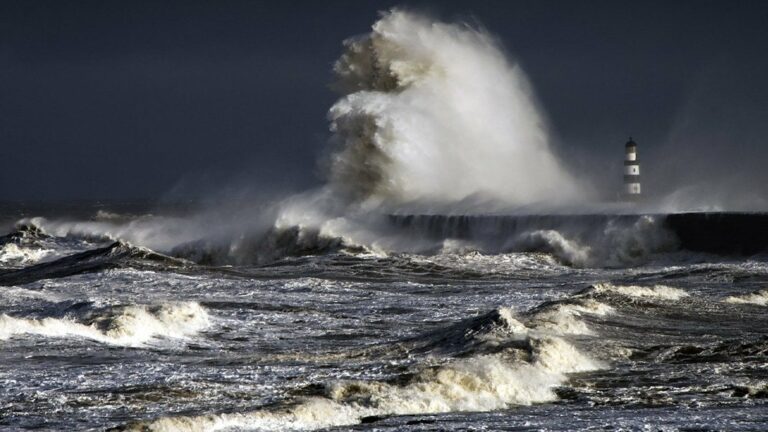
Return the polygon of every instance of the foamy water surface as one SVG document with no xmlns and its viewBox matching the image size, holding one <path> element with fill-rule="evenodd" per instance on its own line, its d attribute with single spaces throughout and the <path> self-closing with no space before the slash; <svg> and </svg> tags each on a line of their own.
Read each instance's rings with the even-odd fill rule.
<svg viewBox="0 0 768 432">
<path fill-rule="evenodd" d="M 556 255 L 539 252 L 484 253 L 451 249 L 430 254 L 375 254 L 345 251 L 281 259 L 268 265 L 210 267 L 168 257 L 123 243 L 110 244 L 102 239 L 81 239 L 79 256 L 72 239 L 39 233 L 16 245 L 32 251 L 44 249 L 64 258 L 5 264 L 0 280 L 25 282 L 0 289 L 0 396 L 3 427 L 66 430 L 114 428 L 157 431 L 362 429 L 397 430 L 464 430 L 469 427 L 568 430 L 588 427 L 753 429 L 768 420 L 764 404 L 768 381 L 763 359 L 768 345 L 765 309 L 766 264 L 758 259 L 670 255 L 651 256 L 643 265 L 620 268 L 596 268 L 564 264 Z M 60 273 L 62 265 L 74 272 Z"/>
</svg>

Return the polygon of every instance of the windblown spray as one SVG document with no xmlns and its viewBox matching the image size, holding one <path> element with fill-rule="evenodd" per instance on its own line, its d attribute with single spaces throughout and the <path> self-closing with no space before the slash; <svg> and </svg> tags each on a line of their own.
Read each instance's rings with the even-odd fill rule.
<svg viewBox="0 0 768 432">
<path fill-rule="evenodd" d="M 395 205 L 418 201 L 453 203 L 475 196 L 512 205 L 571 202 L 584 196 L 584 191 L 554 155 L 544 118 L 537 107 L 531 87 L 520 66 L 508 60 L 497 41 L 485 32 L 466 25 L 440 23 L 402 10 L 393 10 L 375 23 L 370 34 L 345 41 L 345 51 L 335 66 L 342 98 L 333 105 L 329 112 L 336 150 L 330 162 L 330 184 L 344 198 L 368 203 Z"/>
</svg>

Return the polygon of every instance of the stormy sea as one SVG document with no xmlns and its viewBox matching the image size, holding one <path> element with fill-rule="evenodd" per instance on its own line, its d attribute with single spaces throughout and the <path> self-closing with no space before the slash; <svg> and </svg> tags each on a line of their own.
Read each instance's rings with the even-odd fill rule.
<svg viewBox="0 0 768 432">
<path fill-rule="evenodd" d="M 723 214 L 453 218 L 438 216 L 389 217 L 392 231 L 445 246 L 431 253 L 375 253 L 294 230 L 271 231 L 248 246 L 271 253 L 269 263 L 215 264 L 198 243 L 162 252 L 131 244 L 113 233 L 157 222 L 172 225 L 166 216 L 122 216 L 99 208 L 87 220 L 54 222 L 40 218 L 24 219 L 0 239 L 0 358 L 0 426 L 4 429 L 81 430 L 318 430 L 571 430 L 584 428 L 642 430 L 756 430 L 768 423 L 768 314 L 768 256 L 754 254 L 767 244 L 765 215 Z M 761 233 L 761 245 L 752 234 L 719 245 L 696 240 L 734 233 L 732 223 Z M 457 245 L 482 238 L 499 250 L 484 252 Z M 643 242 L 654 235 L 665 239 L 653 249 Z M 693 250 L 686 250 L 675 229 L 685 234 Z M 595 242 L 578 250 L 578 242 L 595 235 Z"/>
<path fill-rule="evenodd" d="M 350 39 L 335 67 L 341 99 L 330 109 L 332 143 L 322 163 L 328 174 L 322 187 L 265 202 L 184 206 L 111 202 L 8 204 L 0 209 L 0 429 L 196 431 L 231 430 L 760 430 L 768 423 L 768 215 L 727 209 L 672 210 L 654 202 L 603 202 L 557 158 L 524 75 L 486 32 L 394 10 L 382 15 L 369 34 Z"/>
</svg>

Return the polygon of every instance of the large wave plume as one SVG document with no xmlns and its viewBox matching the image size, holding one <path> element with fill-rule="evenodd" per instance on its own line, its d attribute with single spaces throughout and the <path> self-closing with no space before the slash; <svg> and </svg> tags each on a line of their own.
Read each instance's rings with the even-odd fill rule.
<svg viewBox="0 0 768 432">
<path fill-rule="evenodd" d="M 401 9 L 386 13 L 372 26 L 372 33 L 345 41 L 345 51 L 335 66 L 341 98 L 331 108 L 329 114 L 335 149 L 329 161 L 331 187 L 344 198 L 370 205 L 400 205 L 417 202 L 452 203 L 476 196 L 486 202 L 502 202 L 505 206 L 570 202 L 583 198 L 585 191 L 554 155 L 543 116 L 538 109 L 529 83 L 520 65 L 510 62 L 496 40 L 484 31 L 462 24 L 446 24 Z"/>
</svg>

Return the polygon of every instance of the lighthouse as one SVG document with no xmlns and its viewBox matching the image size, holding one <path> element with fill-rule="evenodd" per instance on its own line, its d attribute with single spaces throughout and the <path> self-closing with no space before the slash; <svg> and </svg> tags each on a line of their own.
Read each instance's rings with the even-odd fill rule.
<svg viewBox="0 0 768 432">
<path fill-rule="evenodd" d="M 641 193 L 640 172 L 639 162 L 637 156 L 637 145 L 630 137 L 625 146 L 624 175 L 624 194 L 626 198 L 633 199 L 638 199 Z"/>
</svg>

